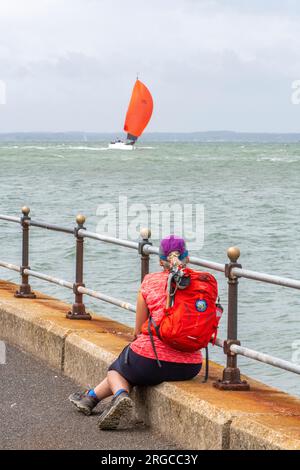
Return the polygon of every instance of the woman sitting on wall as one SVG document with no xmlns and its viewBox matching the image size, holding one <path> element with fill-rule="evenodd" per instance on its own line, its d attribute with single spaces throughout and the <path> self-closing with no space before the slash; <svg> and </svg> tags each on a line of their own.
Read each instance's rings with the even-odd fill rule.
<svg viewBox="0 0 300 470">
<path fill-rule="evenodd" d="M 99 417 L 99 429 L 116 429 L 122 416 L 130 413 L 133 407 L 133 402 L 129 395 L 131 388 L 138 385 L 149 386 L 156 385 L 165 381 L 179 381 L 192 379 L 200 372 L 202 364 L 202 356 L 200 351 L 194 352 L 185 352 L 174 349 L 162 341 L 156 336 L 142 333 L 142 327 L 148 318 L 150 311 L 154 321 L 159 323 L 164 313 L 166 302 L 166 287 L 170 266 L 175 264 L 186 265 L 188 261 L 188 252 L 185 245 L 185 241 L 181 238 L 171 235 L 160 242 L 160 264 L 164 270 L 146 275 L 141 285 L 137 299 L 135 331 L 135 340 L 127 346 L 110 366 L 106 378 L 93 389 L 83 393 L 77 392 L 70 395 L 69 400 L 82 412 L 88 416 L 101 400 L 110 396 L 114 397 Z"/>
</svg>

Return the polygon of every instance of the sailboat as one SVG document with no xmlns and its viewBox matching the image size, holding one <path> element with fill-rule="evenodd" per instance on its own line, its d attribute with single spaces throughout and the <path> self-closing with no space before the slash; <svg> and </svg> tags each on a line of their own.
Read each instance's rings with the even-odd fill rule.
<svg viewBox="0 0 300 470">
<path fill-rule="evenodd" d="M 119 139 L 109 144 L 109 149 L 128 150 L 133 150 L 138 137 L 140 137 L 150 120 L 153 109 L 153 100 L 150 92 L 146 86 L 137 78 L 132 93 L 125 119 L 124 127 L 124 131 L 127 132 L 127 140 L 124 142 Z"/>
</svg>

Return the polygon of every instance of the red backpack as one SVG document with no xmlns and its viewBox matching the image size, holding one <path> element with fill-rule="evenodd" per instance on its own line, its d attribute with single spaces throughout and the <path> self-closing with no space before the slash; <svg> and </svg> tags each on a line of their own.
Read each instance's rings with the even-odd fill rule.
<svg viewBox="0 0 300 470">
<path fill-rule="evenodd" d="M 168 281 L 167 294 L 171 304 L 166 306 L 164 315 L 158 325 L 153 319 L 150 312 L 149 319 L 143 324 L 142 333 L 150 335 L 154 352 L 156 352 L 152 336 L 156 335 L 165 343 L 177 350 L 189 352 L 194 352 L 202 348 L 206 348 L 211 340 L 214 344 L 217 334 L 218 325 L 222 315 L 223 310 L 222 306 L 218 303 L 218 291 L 217 282 L 214 276 L 207 272 L 198 272 L 188 268 L 179 269 L 182 281 L 177 282 L 178 279 L 171 270 Z"/>
</svg>

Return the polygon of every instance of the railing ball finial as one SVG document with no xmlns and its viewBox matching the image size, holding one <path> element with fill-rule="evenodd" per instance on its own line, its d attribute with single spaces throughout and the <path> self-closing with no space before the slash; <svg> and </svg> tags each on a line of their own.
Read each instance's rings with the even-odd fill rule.
<svg viewBox="0 0 300 470">
<path fill-rule="evenodd" d="M 234 247 L 229 247 L 227 251 L 227 255 L 230 260 L 232 263 L 236 263 L 240 256 L 240 249 L 238 247 L 232 246 Z"/>
<path fill-rule="evenodd" d="M 27 206 L 23 206 L 21 210 L 23 215 L 26 216 L 28 216 L 30 212 L 30 208 Z"/>
<path fill-rule="evenodd" d="M 151 236 L 151 230 L 148 228 L 144 228 L 146 227 L 142 228 L 141 227 L 140 234 L 141 238 L 144 240 L 148 240 Z"/>
<path fill-rule="evenodd" d="M 78 214 L 76 217 L 76 221 L 78 225 L 84 225 L 84 224 L 86 220 L 85 216 L 81 214 Z"/>
</svg>

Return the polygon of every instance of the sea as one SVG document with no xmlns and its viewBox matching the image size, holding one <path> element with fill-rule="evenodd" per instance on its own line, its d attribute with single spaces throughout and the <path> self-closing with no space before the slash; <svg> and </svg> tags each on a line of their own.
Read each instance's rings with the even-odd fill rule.
<svg viewBox="0 0 300 470">
<path fill-rule="evenodd" d="M 170 215 L 170 231 L 175 228 L 172 212 L 191 210 L 189 224 L 190 254 L 219 263 L 227 263 L 227 247 L 238 246 L 241 252 L 239 261 L 244 268 L 300 280 L 300 142 L 217 141 L 147 140 L 138 144 L 135 151 L 122 151 L 108 150 L 108 141 L 65 141 L 61 140 L 37 141 L 19 138 L 14 141 L 8 139 L 0 141 L 0 214 L 19 216 L 22 206 L 29 205 L 32 219 L 74 228 L 78 212 L 86 217 L 85 227 L 88 231 L 121 235 L 137 241 L 140 226 L 150 225 L 155 236 L 152 241 L 156 247 L 163 232 L 167 230 Z M 240 278 L 239 287 L 238 337 L 243 346 L 300 364 L 300 291 Z M 134 250 L 94 240 L 85 239 L 84 281 L 87 287 L 134 304 L 140 281 L 140 262 L 138 253 Z M 75 242 L 72 235 L 31 227 L 30 232 L 30 265 L 33 270 L 74 282 Z M 240 357 L 238 361 L 241 372 L 294 395 L 300 395 L 299 376 L 259 362 Z M 21 265 L 21 230 L 18 225 L 0 220 L 0 260 Z M 128 325 L 134 326 L 134 314 L 96 299 L 85 297 L 86 307 L 96 315 L 105 315 Z M 32 288 L 72 303 L 72 292 L 59 286 L 31 278 Z M 219 330 L 219 338 L 226 338 L 227 284 L 223 273 L 215 272 L 224 313 Z M 210 346 L 210 359 L 225 364 L 225 356 L 219 348 Z M 18 283 L 18 273 L 0 268 L 0 278 Z M 151 257 L 151 272 L 160 270 L 157 256 Z M 164 206 L 160 218 L 154 217 L 153 211 Z"/>
</svg>

